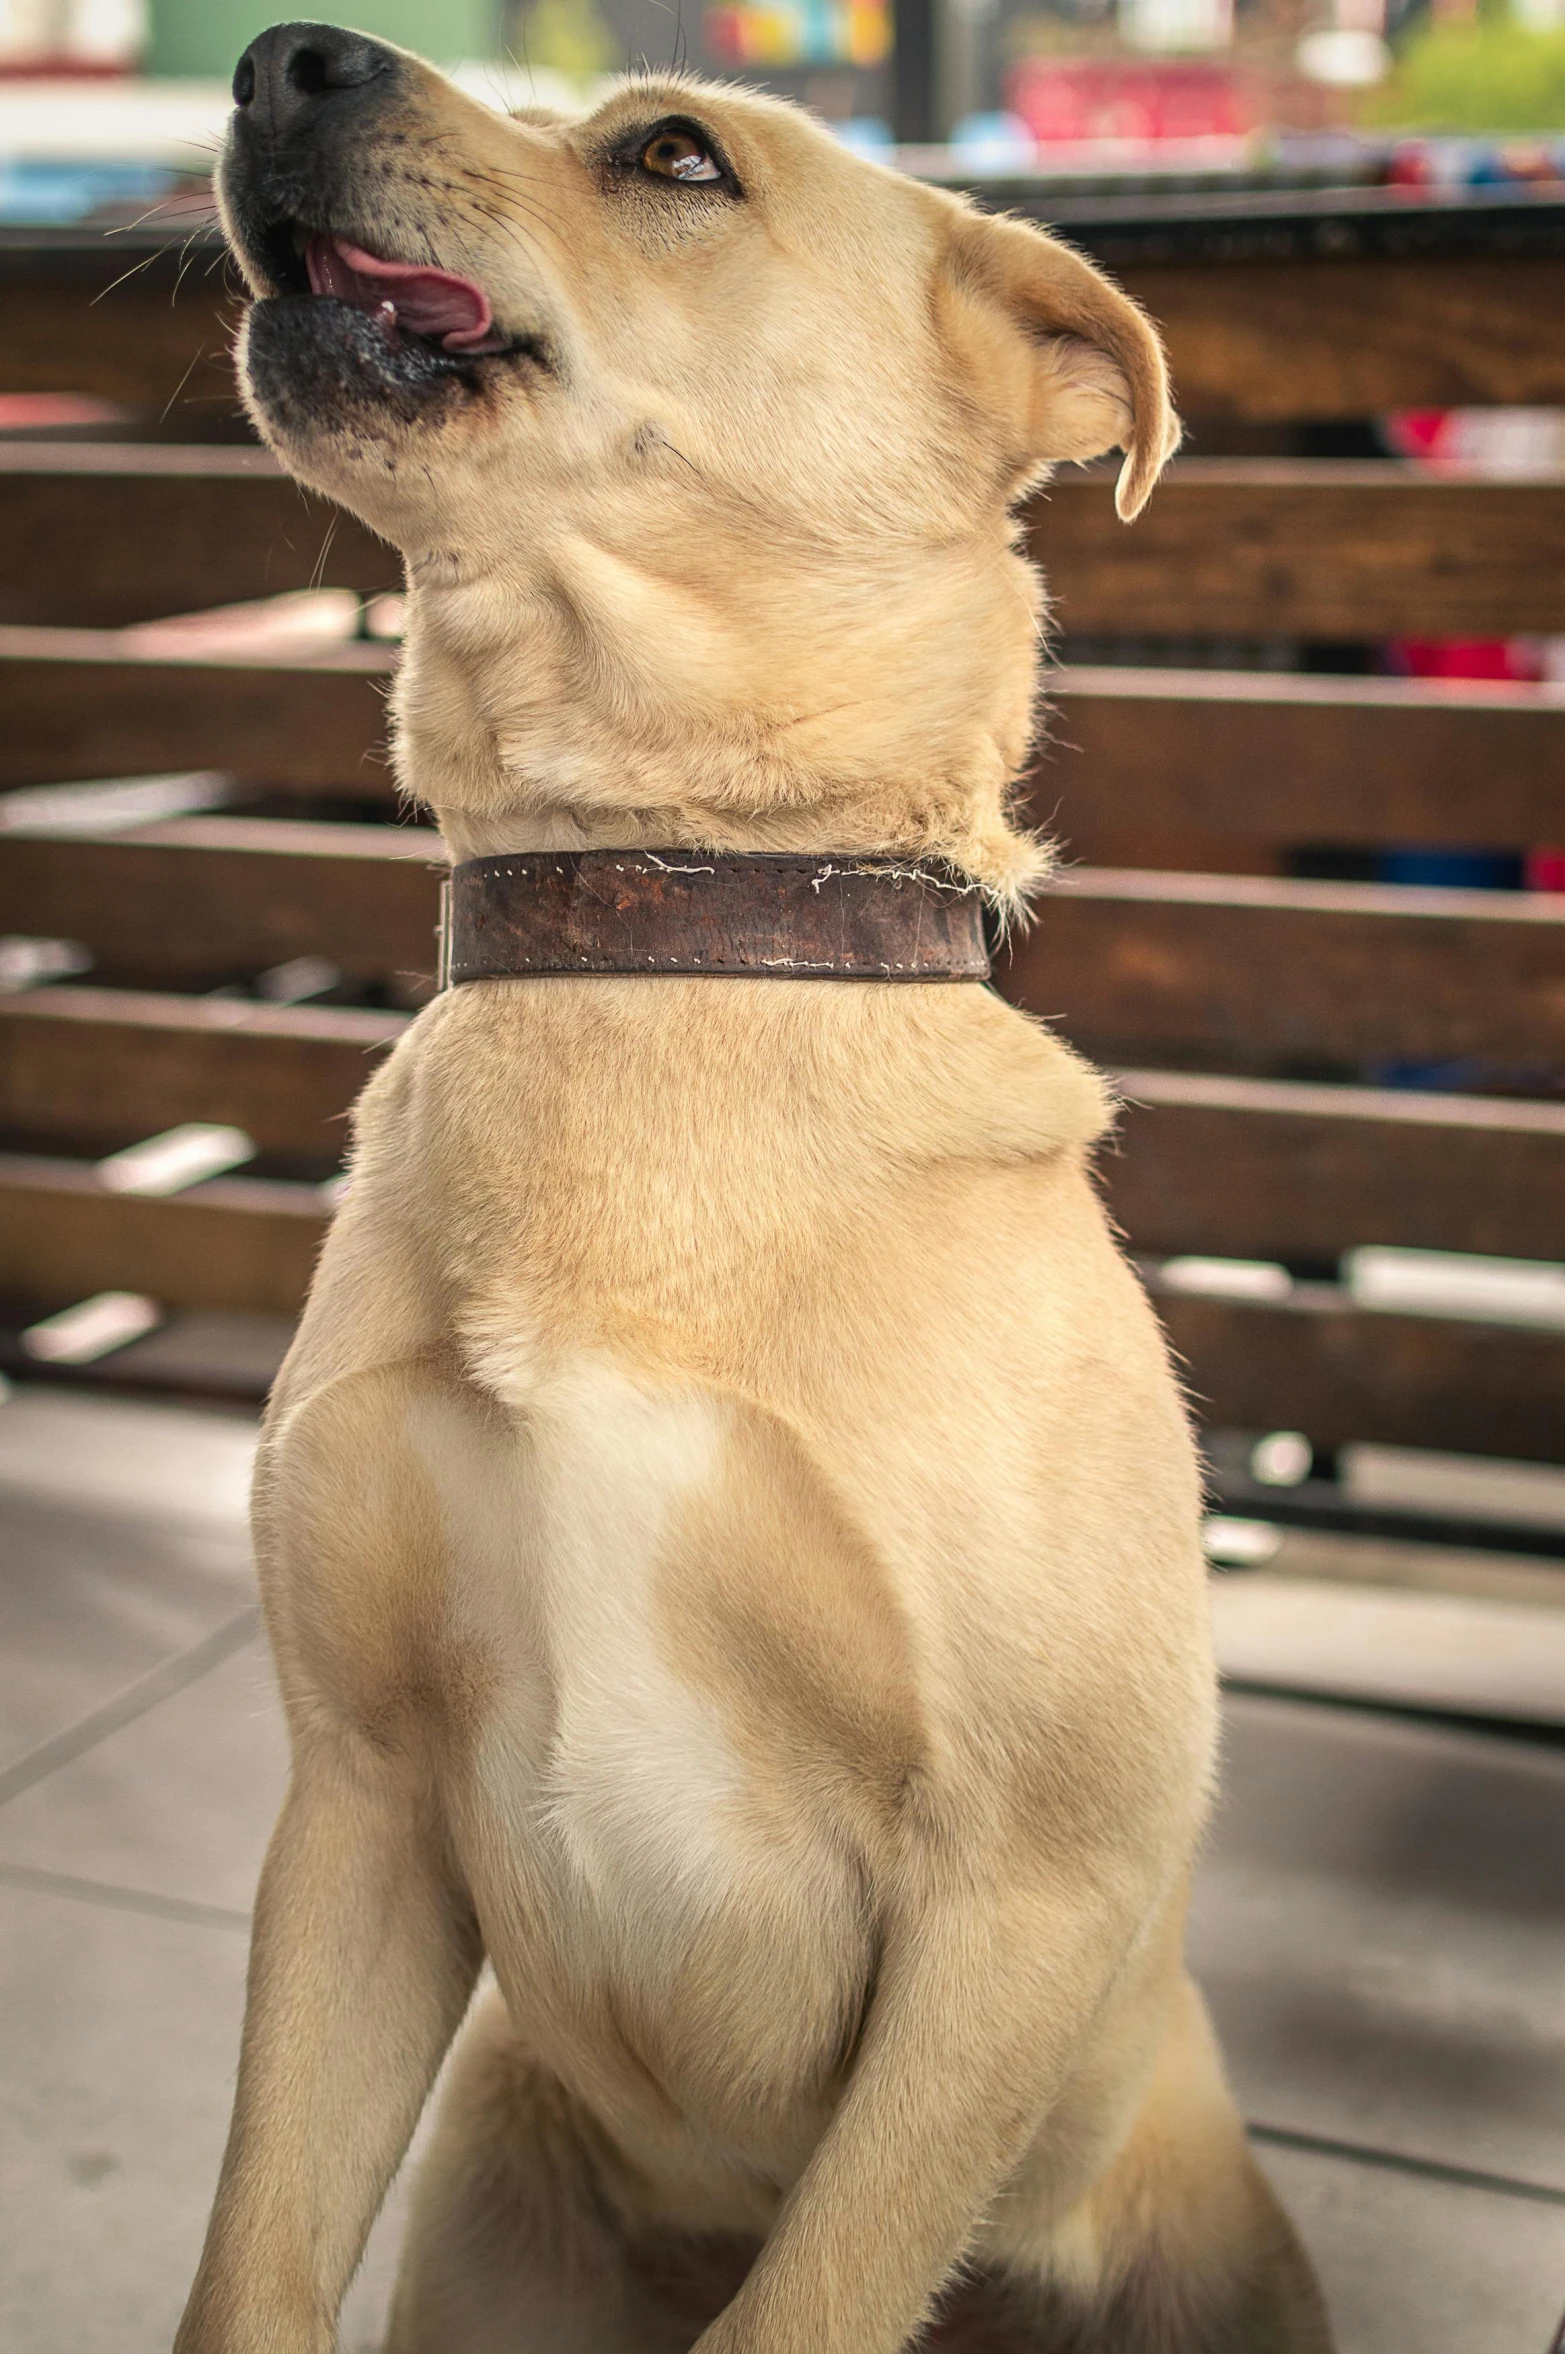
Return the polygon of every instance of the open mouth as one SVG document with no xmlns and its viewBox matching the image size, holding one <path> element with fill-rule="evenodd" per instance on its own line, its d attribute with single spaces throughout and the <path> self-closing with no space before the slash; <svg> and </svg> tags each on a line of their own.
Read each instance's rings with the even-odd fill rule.
<svg viewBox="0 0 1565 2354">
<path fill-rule="evenodd" d="M 544 363 L 546 355 L 537 338 L 509 336 L 495 321 L 489 295 L 473 280 L 432 266 L 383 259 L 338 235 L 287 222 L 275 225 L 266 236 L 266 267 L 284 296 L 311 296 L 341 303 L 373 323 L 391 352 L 404 350 L 460 368 L 480 357 L 521 355 Z"/>
</svg>

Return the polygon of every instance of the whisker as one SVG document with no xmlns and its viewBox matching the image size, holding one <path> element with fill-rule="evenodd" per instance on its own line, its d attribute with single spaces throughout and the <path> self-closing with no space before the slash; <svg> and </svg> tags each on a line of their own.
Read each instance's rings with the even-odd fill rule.
<svg viewBox="0 0 1565 2354">
<path fill-rule="evenodd" d="M 191 263 L 194 248 L 200 233 L 197 229 L 186 240 L 182 248 L 176 275 L 175 284 L 170 297 L 171 307 L 175 302 Z"/>
<path fill-rule="evenodd" d="M 88 307 L 93 307 L 161 257 L 157 252 L 149 254 L 130 266 L 98 294 L 92 297 Z"/>
<path fill-rule="evenodd" d="M 130 234 L 170 208 L 177 201 L 171 193 L 160 198 L 143 213 L 130 221 L 111 225 L 101 232 L 106 239 Z"/>
<path fill-rule="evenodd" d="M 335 515 L 329 525 L 318 556 L 310 577 L 309 587 L 314 590 L 322 585 L 326 566 L 338 526 Z"/>
<path fill-rule="evenodd" d="M 180 396 L 199 362 L 206 356 L 205 349 L 201 346 L 192 356 L 174 390 L 160 413 L 158 421 L 160 425 L 166 420 Z"/>
</svg>

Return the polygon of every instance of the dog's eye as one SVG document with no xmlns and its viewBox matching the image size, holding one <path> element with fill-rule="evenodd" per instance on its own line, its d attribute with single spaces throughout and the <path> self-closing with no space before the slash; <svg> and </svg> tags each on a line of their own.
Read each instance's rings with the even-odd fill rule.
<svg viewBox="0 0 1565 2354">
<path fill-rule="evenodd" d="M 654 135 L 639 154 L 640 167 L 656 175 L 684 183 L 719 181 L 722 176 L 720 167 L 695 137 L 681 130 L 663 130 Z"/>
</svg>

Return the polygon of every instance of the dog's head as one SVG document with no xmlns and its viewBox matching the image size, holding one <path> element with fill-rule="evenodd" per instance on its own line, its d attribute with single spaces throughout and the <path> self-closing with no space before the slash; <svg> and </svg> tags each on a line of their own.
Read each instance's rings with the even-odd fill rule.
<svg viewBox="0 0 1565 2354">
<path fill-rule="evenodd" d="M 1119 513 L 1136 513 L 1177 438 L 1158 341 L 1140 311 L 1067 246 L 856 158 L 793 106 L 683 79 L 629 81 L 586 119 L 496 115 L 408 53 L 336 28 L 291 24 L 262 35 L 242 60 L 220 185 L 225 223 L 253 293 L 240 359 L 255 420 L 285 464 L 404 548 L 417 595 L 446 600 L 449 642 L 510 634 L 532 682 L 492 716 L 499 775 L 540 802 L 591 799 L 594 759 L 613 761 L 621 807 L 767 813 L 853 801 L 900 774 L 921 809 L 893 847 L 943 847 L 994 879 L 1004 790 L 1026 747 L 1037 598 L 1011 547 L 1013 503 L 1056 462 L 1123 447 Z M 444 800 L 499 811 L 507 785 L 471 777 Z M 548 696 L 578 713 L 572 743 L 541 723 Z M 417 751 L 417 693 L 403 690 L 405 728 Z M 860 830 L 885 835 L 884 807 Z"/>
</svg>

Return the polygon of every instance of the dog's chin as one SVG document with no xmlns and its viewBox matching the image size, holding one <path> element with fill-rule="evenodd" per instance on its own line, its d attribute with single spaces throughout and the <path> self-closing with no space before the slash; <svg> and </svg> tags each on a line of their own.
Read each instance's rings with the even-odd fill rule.
<svg viewBox="0 0 1565 2354">
<path fill-rule="evenodd" d="M 268 440 L 287 450 L 316 449 L 332 441 L 402 440 L 411 428 L 441 426 L 483 393 L 482 362 L 471 356 L 448 354 L 415 337 L 390 338 L 381 323 L 346 303 L 313 295 L 270 297 L 251 305 L 240 357 L 254 412 Z"/>
</svg>

